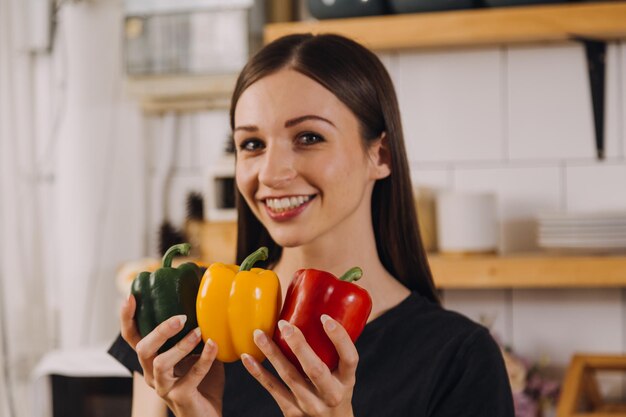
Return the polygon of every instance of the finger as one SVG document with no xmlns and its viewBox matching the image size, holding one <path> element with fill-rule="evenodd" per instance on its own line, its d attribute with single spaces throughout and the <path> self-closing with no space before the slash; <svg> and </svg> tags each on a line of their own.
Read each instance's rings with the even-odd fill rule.
<svg viewBox="0 0 626 417">
<path fill-rule="evenodd" d="M 166 372 L 173 371 L 176 366 L 178 365 L 191 353 L 201 340 L 200 329 L 196 328 L 190 332 L 170 349 L 157 356 L 153 363 L 154 369 L 154 373 L 166 371 Z M 187 369 L 183 369 L 184 372 L 189 369 L 190 365 L 187 365 Z"/>
<path fill-rule="evenodd" d="M 337 351 L 339 357 L 339 361 L 337 373 L 340 381 L 353 384 L 359 359 L 358 352 L 348 333 L 342 325 L 324 313 L 321 317 L 324 329 Z"/>
<path fill-rule="evenodd" d="M 297 411 L 299 408 L 296 403 L 293 395 L 281 381 L 263 367 L 251 356 L 247 354 L 243 354 L 241 357 L 243 365 L 246 369 L 268 392 L 274 399 L 282 411 L 284 415 L 297 415 Z"/>
<path fill-rule="evenodd" d="M 201 338 L 200 333 L 200 329 L 196 328 L 190 332 L 172 348 L 161 354 L 156 357 L 153 362 L 153 374 L 156 393 L 163 397 L 170 391 L 174 384 L 178 379 L 175 375 L 174 370 L 175 366 L 192 351 L 198 344 Z"/>
<path fill-rule="evenodd" d="M 299 401 L 310 404 L 317 400 L 316 395 L 311 391 L 310 386 L 298 370 L 284 355 L 278 346 L 271 340 L 267 336 L 263 331 L 256 329 L 253 334 L 255 343 L 271 363 L 283 381 L 289 388 Z M 287 336 L 283 332 L 283 337 Z M 292 328 L 294 326 L 287 325 Z"/>
<path fill-rule="evenodd" d="M 152 361 L 156 358 L 158 350 L 169 338 L 175 335 L 182 330 L 186 319 L 185 314 L 172 317 L 158 325 L 157 327 L 137 343 L 136 348 L 138 359 L 143 369 L 147 372 L 149 377 L 152 373 Z"/>
<path fill-rule="evenodd" d="M 174 372 L 175 376 L 180 377 L 184 376 L 187 373 L 200 357 L 200 354 L 192 353 L 183 358 L 181 361 L 176 364 L 174 368 Z"/>
<path fill-rule="evenodd" d="M 340 383 L 332 375 L 328 367 L 313 350 L 305 338 L 302 332 L 296 327 L 283 320 L 282 319 L 278 324 L 282 336 L 300 363 L 303 370 L 313 384 L 317 389 L 319 396 L 328 404 L 336 404 L 340 399 L 336 398 L 341 389 Z"/>
<path fill-rule="evenodd" d="M 142 339 L 137 329 L 134 318 L 136 306 L 136 301 L 133 295 L 131 293 L 124 302 L 120 312 L 120 322 L 121 334 L 124 340 L 135 350 L 137 343 Z"/>
<path fill-rule="evenodd" d="M 206 376 L 214 363 L 217 353 L 217 345 L 209 338 L 204 345 L 200 356 L 196 362 L 188 371 L 185 375 L 180 378 L 176 385 L 182 389 L 191 392 L 191 390 L 197 388 Z"/>
</svg>

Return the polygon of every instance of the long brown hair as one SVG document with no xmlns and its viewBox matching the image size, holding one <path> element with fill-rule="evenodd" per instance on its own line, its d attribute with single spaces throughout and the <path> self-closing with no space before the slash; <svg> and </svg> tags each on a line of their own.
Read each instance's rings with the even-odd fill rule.
<svg viewBox="0 0 626 417">
<path fill-rule="evenodd" d="M 387 271 L 412 291 L 416 291 L 434 302 L 439 302 L 421 240 L 412 195 L 412 189 L 397 99 L 392 82 L 386 70 L 376 55 L 356 42 L 341 36 L 328 34 L 322 35 L 298 34 L 283 37 L 269 44 L 252 57 L 239 75 L 232 98 L 230 112 L 230 128 L 234 129 L 234 112 L 241 94 L 251 85 L 262 78 L 284 68 L 290 68 L 303 74 L 318 82 L 330 91 L 352 111 L 360 123 L 361 134 L 366 145 L 386 134 L 391 161 L 391 175 L 376 182 L 372 197 L 372 218 L 378 254 Z M 237 245 L 237 261 L 241 262 L 246 256 L 261 246 L 267 246 L 270 250 L 270 256 L 266 264 L 275 264 L 283 251 L 274 241 L 246 204 L 241 193 L 237 191 L 238 228 Z"/>
</svg>

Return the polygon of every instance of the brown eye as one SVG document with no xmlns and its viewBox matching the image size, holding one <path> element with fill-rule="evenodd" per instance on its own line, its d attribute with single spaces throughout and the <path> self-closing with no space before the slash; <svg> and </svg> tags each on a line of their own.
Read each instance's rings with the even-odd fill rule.
<svg viewBox="0 0 626 417">
<path fill-rule="evenodd" d="M 324 141 L 324 138 L 322 136 L 315 133 L 310 132 L 306 132 L 301 134 L 300 134 L 297 139 L 299 144 L 304 145 L 312 145 Z"/>
<path fill-rule="evenodd" d="M 263 142 L 259 139 L 253 138 L 249 139 L 247 139 L 243 141 L 239 144 L 239 148 L 241 151 L 254 152 L 263 149 L 265 146 Z"/>
</svg>

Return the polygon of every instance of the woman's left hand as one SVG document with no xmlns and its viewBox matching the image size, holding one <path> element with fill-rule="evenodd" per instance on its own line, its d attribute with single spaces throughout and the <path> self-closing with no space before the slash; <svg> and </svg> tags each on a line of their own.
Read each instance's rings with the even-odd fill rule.
<svg viewBox="0 0 626 417">
<path fill-rule="evenodd" d="M 316 355 L 298 328 L 282 320 L 279 323 L 281 334 L 299 361 L 309 379 L 308 381 L 284 355 L 276 344 L 260 330 L 256 330 L 254 334 L 255 343 L 273 365 L 284 384 L 262 366 L 252 357 L 246 354 L 242 355 L 242 362 L 248 371 L 273 397 L 286 417 L 315 416 L 335 416 L 348 417 L 353 416 L 352 405 L 352 397 L 358 360 L 358 353 L 346 330 L 337 322 L 324 314 L 322 318 L 324 329 L 337 350 L 339 357 L 339 364 L 337 370 L 331 372 L 324 362 Z"/>
</svg>

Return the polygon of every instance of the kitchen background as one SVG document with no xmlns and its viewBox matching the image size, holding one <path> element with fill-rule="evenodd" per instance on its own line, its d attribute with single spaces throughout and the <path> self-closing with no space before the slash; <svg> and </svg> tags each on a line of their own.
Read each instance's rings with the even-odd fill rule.
<svg viewBox="0 0 626 417">
<path fill-rule="evenodd" d="M 209 173 L 222 163 L 229 130 L 227 109 L 218 103 L 196 112 L 179 113 L 156 110 L 144 112 L 125 71 L 123 40 L 133 28 L 124 23 L 124 2 L 116 0 L 59 0 L 43 6 L 44 1 L 0 0 L 0 300 L 1 304 L 0 363 L 0 416 L 45 415 L 36 382 L 47 372 L 41 361 L 52 353 L 103 352 L 118 332 L 117 312 L 123 296 L 115 280 L 121 266 L 130 261 L 158 255 L 157 230 L 166 217 L 178 228 L 184 225 L 188 192 L 206 192 Z M 510 46 L 390 50 L 379 53 L 396 84 L 415 186 L 438 190 L 494 193 L 497 201 L 498 251 L 502 255 L 538 251 L 536 217 L 545 212 L 626 211 L 626 50 L 622 42 L 611 41 L 606 54 L 605 160 L 596 159 L 593 110 L 583 44 L 572 42 Z M 489 326 L 500 341 L 533 363 L 539 363 L 561 377 L 574 352 L 621 353 L 626 349 L 626 292 L 617 288 L 444 290 L 445 305 Z M 222 45 L 223 39 L 244 39 L 248 35 L 230 21 L 202 34 Z M 251 12 L 251 49 L 260 38 L 265 4 L 256 1 Z M 619 374 L 602 378 L 603 392 L 619 397 L 625 385 Z M 310 18 L 303 1 L 297 8 L 300 18 Z M 236 50 L 231 54 L 229 65 L 238 65 Z"/>
</svg>

